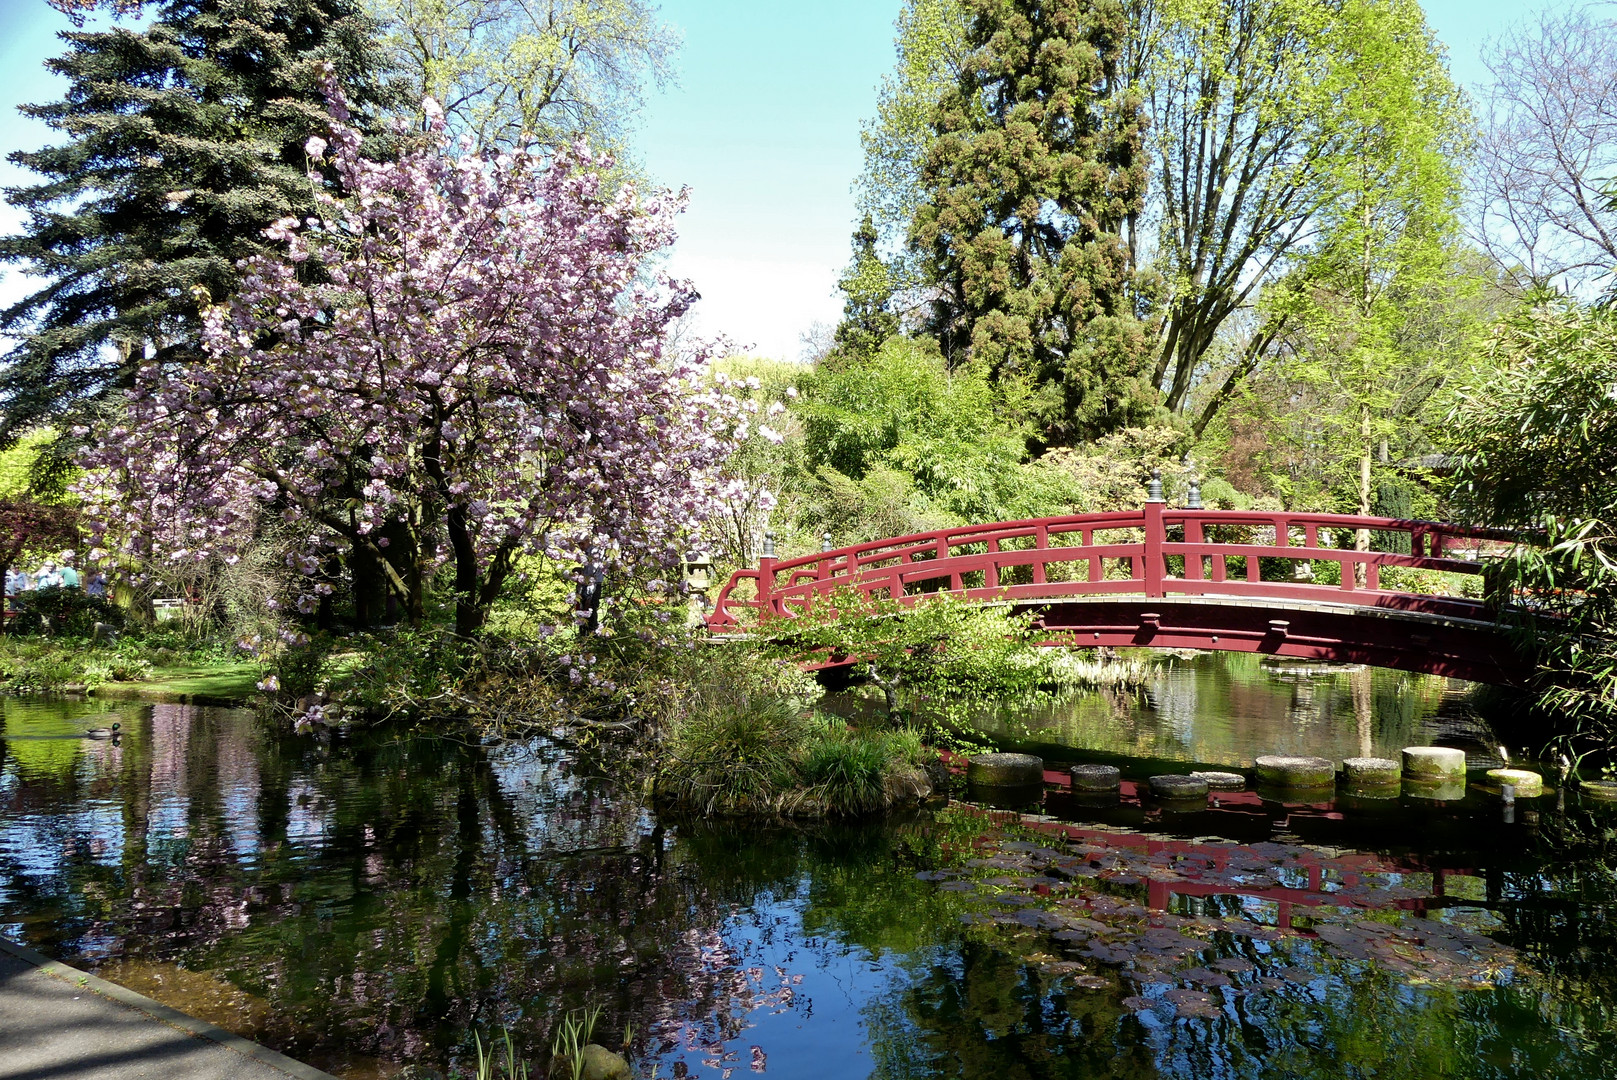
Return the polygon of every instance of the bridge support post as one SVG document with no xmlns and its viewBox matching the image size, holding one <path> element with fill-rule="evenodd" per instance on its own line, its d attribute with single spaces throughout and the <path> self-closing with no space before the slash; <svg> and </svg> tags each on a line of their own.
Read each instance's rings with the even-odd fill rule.
<svg viewBox="0 0 1617 1080">
<path fill-rule="evenodd" d="M 1144 506 L 1144 551 L 1143 570 L 1145 594 L 1149 597 L 1160 597 L 1164 595 L 1163 583 L 1164 571 L 1163 547 L 1166 538 L 1163 516 L 1165 506 L 1159 469 L 1153 469 L 1148 491 L 1148 498 Z"/>
<path fill-rule="evenodd" d="M 775 577 L 776 552 L 774 532 L 765 532 L 763 549 L 759 561 L 759 573 L 757 589 L 757 599 L 760 623 L 774 614 L 772 598 L 772 593 Z"/>
</svg>

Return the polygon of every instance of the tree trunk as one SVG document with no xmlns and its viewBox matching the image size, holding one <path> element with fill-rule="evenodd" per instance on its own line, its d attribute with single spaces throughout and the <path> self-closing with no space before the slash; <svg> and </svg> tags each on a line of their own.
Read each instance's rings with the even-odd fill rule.
<svg viewBox="0 0 1617 1080">
<path fill-rule="evenodd" d="M 475 542 L 470 532 L 464 508 L 453 505 L 447 512 L 445 522 L 455 566 L 456 635 L 462 637 L 472 637 L 480 633 L 486 621 L 487 605 L 482 602 Z"/>
<path fill-rule="evenodd" d="M 1367 403 L 1361 405 L 1361 440 L 1359 468 L 1359 512 L 1361 516 L 1369 516 L 1371 509 L 1371 483 L 1373 446 L 1372 435 L 1372 420 L 1370 407 Z M 1370 549 L 1370 530 L 1363 528 L 1357 530 L 1356 550 L 1367 553 Z M 1367 582 L 1367 570 L 1365 564 L 1356 562 L 1354 570 L 1355 583 L 1362 588 Z"/>
<path fill-rule="evenodd" d="M 886 680 L 881 678 L 874 664 L 868 666 L 871 681 L 883 691 L 888 712 L 889 722 L 896 727 L 899 722 L 899 708 L 897 695 L 898 679 Z"/>
</svg>

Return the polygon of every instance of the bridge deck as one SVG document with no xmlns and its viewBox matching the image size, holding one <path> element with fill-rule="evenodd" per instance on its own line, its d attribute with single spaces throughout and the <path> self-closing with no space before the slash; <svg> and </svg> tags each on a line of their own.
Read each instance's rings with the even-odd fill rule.
<svg viewBox="0 0 1617 1080">
<path fill-rule="evenodd" d="M 1474 556 L 1484 543 L 1512 539 L 1500 533 L 1439 523 L 1338 515 L 1168 509 L 1153 501 L 1140 511 L 1006 522 L 948 529 L 856 545 L 781 562 L 767 548 L 757 570 L 738 570 L 722 589 L 708 624 L 716 635 L 745 629 L 738 616 L 750 610 L 762 622 L 802 617 L 845 591 L 911 606 L 939 593 L 1034 612 L 1051 645 L 1198 648 L 1363 663 L 1496 683 L 1519 682 L 1529 671 L 1509 633 L 1486 604 L 1470 598 L 1407 592 L 1381 586 L 1381 571 L 1391 568 L 1476 576 L 1483 568 L 1477 558 L 1456 559 L 1444 553 L 1469 540 Z M 1372 534 L 1408 552 L 1335 547 L 1334 542 L 1359 534 Z M 1320 565 L 1335 566 L 1335 583 L 1318 584 Z M 750 599 L 737 592 L 750 581 L 755 594 Z"/>
</svg>

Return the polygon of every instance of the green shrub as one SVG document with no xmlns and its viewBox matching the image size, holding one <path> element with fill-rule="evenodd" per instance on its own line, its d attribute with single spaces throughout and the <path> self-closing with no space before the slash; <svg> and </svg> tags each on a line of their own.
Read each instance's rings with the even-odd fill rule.
<svg viewBox="0 0 1617 1080">
<path fill-rule="evenodd" d="M 662 769 L 658 788 L 679 803 L 705 813 L 779 809 L 780 796 L 795 787 L 795 765 L 809 728 L 799 708 L 783 698 L 727 694 L 716 687 L 694 697 L 666 750 L 669 760 Z"/>
<path fill-rule="evenodd" d="M 25 635 L 42 633 L 45 619 L 49 619 L 53 635 L 74 637 L 90 637 L 98 621 L 120 630 L 124 624 L 124 611 L 105 597 L 90 596 L 80 589 L 52 586 L 18 594 L 14 599 L 16 614 L 8 625 L 8 632 Z"/>
<path fill-rule="evenodd" d="M 925 793 L 925 777 L 918 764 L 924 752 L 919 734 L 909 731 L 858 732 L 836 726 L 811 739 L 798 767 L 801 781 L 830 814 L 859 815 L 887 808 L 904 797 Z"/>
<path fill-rule="evenodd" d="M 326 634 L 317 634 L 313 636 L 300 635 L 280 652 L 275 661 L 275 671 L 281 694 L 294 698 L 307 696 L 322 688 L 325 665 L 333 650 L 333 640 Z"/>
</svg>

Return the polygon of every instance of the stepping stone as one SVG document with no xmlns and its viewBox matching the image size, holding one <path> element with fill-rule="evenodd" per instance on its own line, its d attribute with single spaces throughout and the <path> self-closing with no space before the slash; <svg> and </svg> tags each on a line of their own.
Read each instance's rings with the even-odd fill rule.
<svg viewBox="0 0 1617 1080">
<path fill-rule="evenodd" d="M 1425 781 L 1438 781 L 1464 778 L 1466 774 L 1466 760 L 1464 751 L 1456 748 L 1428 746 L 1405 747 L 1402 751 L 1403 774 L 1406 779 Z"/>
<path fill-rule="evenodd" d="M 1193 776 L 1174 774 L 1150 776 L 1147 782 L 1151 793 L 1158 798 L 1178 800 L 1206 798 L 1209 792 L 1209 785 L 1207 781 Z"/>
<path fill-rule="evenodd" d="M 1076 792 L 1107 792 L 1119 790 L 1120 785 L 1120 770 L 1114 766 L 1095 764 L 1082 764 L 1071 767 L 1072 790 Z"/>
<path fill-rule="evenodd" d="M 1263 784 L 1278 788 L 1299 789 L 1311 789 L 1335 786 L 1335 767 L 1330 759 L 1306 756 L 1269 755 L 1256 758 L 1255 763 L 1258 781 Z"/>
<path fill-rule="evenodd" d="M 1193 771 L 1189 776 L 1199 779 L 1204 780 L 1211 791 L 1244 791 L 1247 785 L 1246 777 L 1242 774 L 1217 771 Z"/>
<path fill-rule="evenodd" d="M 1349 786 L 1395 786 L 1399 783 L 1402 767 L 1399 761 L 1391 759 L 1368 757 L 1345 758 L 1342 763 L 1345 784 Z"/>
<path fill-rule="evenodd" d="M 1438 778 L 1413 779 L 1406 776 L 1401 793 L 1408 798 L 1438 801 L 1461 801 L 1466 795 L 1467 787 L 1465 779 Z"/>
<path fill-rule="evenodd" d="M 1578 789 L 1582 796 L 1591 800 L 1605 802 L 1617 802 L 1617 782 L 1597 780 L 1593 781 L 1585 780 L 1580 785 Z"/>
<path fill-rule="evenodd" d="M 1525 770 L 1501 768 L 1487 771 L 1486 776 L 1490 786 L 1501 789 L 1506 785 L 1513 786 L 1516 798 L 1535 798 L 1543 795 L 1543 784 L 1541 775 Z"/>
<path fill-rule="evenodd" d="M 1044 769 L 1043 760 L 1037 756 L 1011 753 L 991 753 L 968 757 L 966 777 L 969 784 L 1003 788 L 1019 788 L 1042 785 Z"/>
</svg>

